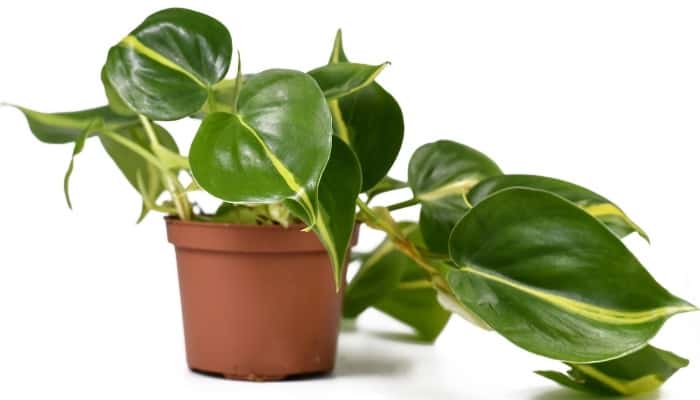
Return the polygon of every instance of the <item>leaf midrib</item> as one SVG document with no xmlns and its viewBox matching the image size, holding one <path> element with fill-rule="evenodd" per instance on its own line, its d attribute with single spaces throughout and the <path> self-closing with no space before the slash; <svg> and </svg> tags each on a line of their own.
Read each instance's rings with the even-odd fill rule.
<svg viewBox="0 0 700 400">
<path fill-rule="evenodd" d="M 133 35 L 128 35 L 118 44 L 122 47 L 132 49 L 137 52 L 163 66 L 183 74 L 199 86 L 205 89 L 209 89 L 209 86 L 193 73 L 185 69 L 153 49 L 145 45 Z"/>
<path fill-rule="evenodd" d="M 617 325 L 624 325 L 641 324 L 653 321 L 679 313 L 697 310 L 693 305 L 687 305 L 659 307 L 641 311 L 631 311 L 612 309 L 602 307 L 572 299 L 520 283 L 502 275 L 490 272 L 477 267 L 463 266 L 459 270 L 488 280 L 502 284 L 535 297 L 559 308 L 595 321 Z"/>
</svg>

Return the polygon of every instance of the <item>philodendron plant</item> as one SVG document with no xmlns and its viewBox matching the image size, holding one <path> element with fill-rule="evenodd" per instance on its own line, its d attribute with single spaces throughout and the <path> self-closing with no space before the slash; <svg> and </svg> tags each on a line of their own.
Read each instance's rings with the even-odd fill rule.
<svg viewBox="0 0 700 400">
<path fill-rule="evenodd" d="M 600 393 L 631 394 L 654 389 L 688 361 L 647 344 L 670 316 L 696 308 L 668 292 L 653 278 L 619 239 L 633 232 L 648 237 L 615 203 L 588 189 L 550 177 L 505 174 L 489 157 L 462 144 L 444 140 L 424 145 L 415 152 L 408 166 L 408 183 L 386 177 L 401 147 L 404 129 L 401 109 L 392 96 L 374 80 L 388 63 L 362 64 L 347 60 L 339 31 L 328 63 L 306 73 L 284 68 L 243 75 L 239 56 L 233 77 L 227 78 L 233 54 L 230 33 L 218 20 L 187 9 L 169 9 L 154 13 L 110 49 L 100 75 L 109 105 L 77 112 L 43 113 L 20 107 L 37 139 L 49 143 L 74 143 L 73 158 L 82 151 L 88 138 L 97 138 L 142 199 L 141 219 L 153 209 L 183 220 L 284 225 L 300 221 L 317 234 L 331 257 L 336 287 L 340 288 L 351 234 L 357 221 L 386 233 L 386 239 L 374 251 L 359 256 L 361 267 L 346 289 L 344 315 L 351 319 L 372 306 L 411 326 L 427 342 L 436 339 L 452 312 L 499 334 L 522 349 L 566 363 L 571 370 L 566 374 L 549 371 L 537 373 L 572 388 Z M 181 154 L 172 136 L 158 122 L 186 118 L 202 119 L 187 156 Z M 216 212 L 206 213 L 189 201 L 188 192 L 202 190 L 224 201 Z M 414 195 L 406 201 L 382 207 L 369 205 L 379 193 L 409 187 Z M 395 221 L 391 211 L 419 205 L 420 221 Z M 68 185 L 73 166 L 72 158 L 65 176 L 66 198 L 69 204 Z"/>
</svg>

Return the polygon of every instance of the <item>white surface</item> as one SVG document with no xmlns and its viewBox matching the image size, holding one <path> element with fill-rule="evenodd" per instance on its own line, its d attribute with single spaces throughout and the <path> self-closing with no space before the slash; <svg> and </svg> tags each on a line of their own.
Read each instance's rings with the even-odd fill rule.
<svg viewBox="0 0 700 400">
<path fill-rule="evenodd" d="M 593 1 L 431 2 L 396 6 L 375 1 L 330 2 L 199 1 L 191 5 L 218 18 L 230 27 L 247 72 L 275 66 L 306 70 L 326 62 L 336 27 L 344 27 L 347 54 L 354 60 L 371 63 L 393 61 L 380 80 L 401 102 L 407 127 L 404 149 L 391 175 L 404 178 L 408 158 L 418 145 L 440 138 L 459 140 L 492 156 L 506 171 L 552 175 L 588 186 L 618 202 L 653 237 L 651 248 L 635 237 L 628 242 L 655 277 L 671 291 L 700 305 L 700 275 L 697 240 L 700 161 L 696 139 L 700 128 L 700 7 L 696 1 Z M 434 347 L 386 341 L 375 333 L 396 330 L 397 324 L 371 312 L 359 321 L 360 332 L 342 334 L 336 374 L 325 379 L 263 384 L 224 381 L 192 374 L 186 369 L 173 252 L 165 240 L 163 225 L 154 215 L 137 228 L 138 198 L 96 143 L 90 143 L 77 162 L 73 182 L 74 213 L 63 204 L 62 179 L 72 147 L 42 145 L 32 137 L 18 111 L 0 107 L 0 175 L 2 179 L 0 246 L 0 399 L 238 398 L 371 399 L 569 399 L 578 397 L 529 372 L 537 368 L 560 368 L 557 363 L 527 354 L 498 337 L 454 319 Z M 0 4 L 0 99 L 49 112 L 85 108 L 104 102 L 98 74 L 108 48 L 154 10 L 185 2 L 45 2 L 25 1 Z M 692 399 L 700 390 L 700 313 L 673 317 L 653 343 L 690 358 L 692 365 L 675 376 L 661 392 L 645 398 Z M 183 128 L 171 128 L 185 147 L 197 124 L 190 122 Z M 365 231 L 360 247 L 368 248 L 379 236 Z"/>
</svg>

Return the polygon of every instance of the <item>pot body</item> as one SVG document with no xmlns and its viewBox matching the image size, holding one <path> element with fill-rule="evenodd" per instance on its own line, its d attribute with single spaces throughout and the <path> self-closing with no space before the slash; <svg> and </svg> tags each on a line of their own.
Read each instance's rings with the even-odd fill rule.
<svg viewBox="0 0 700 400">
<path fill-rule="evenodd" d="M 300 231 L 301 227 L 255 226 L 214 223 L 188 222 L 167 218 L 168 241 L 174 244 L 176 251 L 188 364 L 192 370 L 236 379 L 257 380 L 275 380 L 294 375 L 329 372 L 334 366 L 342 302 L 342 290 L 336 293 L 329 256 L 315 234 Z"/>
</svg>

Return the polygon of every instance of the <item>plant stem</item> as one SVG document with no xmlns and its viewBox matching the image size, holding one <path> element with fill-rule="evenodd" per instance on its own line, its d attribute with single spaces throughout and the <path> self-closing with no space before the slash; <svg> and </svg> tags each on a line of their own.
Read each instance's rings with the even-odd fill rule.
<svg viewBox="0 0 700 400">
<path fill-rule="evenodd" d="M 409 207 L 415 205 L 419 203 L 419 201 L 416 197 L 411 199 L 407 200 L 393 204 L 390 205 L 386 207 L 389 211 L 393 211 Z"/>
<path fill-rule="evenodd" d="M 364 202 L 358 198 L 356 202 L 361 211 L 361 219 L 369 226 L 375 229 L 384 231 L 388 237 L 402 253 L 413 259 L 429 276 L 433 285 L 440 289 L 448 291 L 447 285 L 437 269 L 433 265 L 428 255 L 415 246 L 401 231 L 393 221 L 388 221 L 380 216 Z"/>
<path fill-rule="evenodd" d="M 169 193 L 177 211 L 178 217 L 182 220 L 191 220 L 191 204 L 187 196 L 185 189 L 174 174 L 164 166 L 162 161 L 159 156 L 161 154 L 160 149 L 161 145 L 149 120 L 143 115 L 139 114 L 139 118 L 146 132 L 150 142 L 152 151 L 159 165 L 164 185 Z"/>
</svg>

